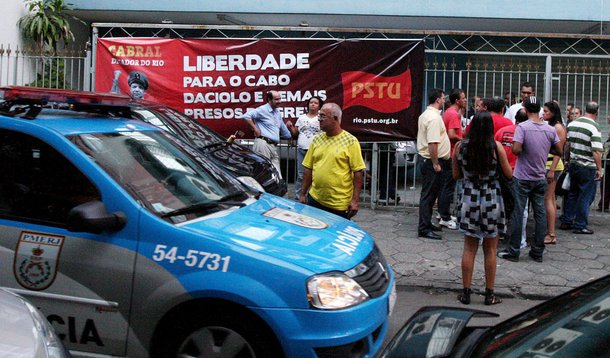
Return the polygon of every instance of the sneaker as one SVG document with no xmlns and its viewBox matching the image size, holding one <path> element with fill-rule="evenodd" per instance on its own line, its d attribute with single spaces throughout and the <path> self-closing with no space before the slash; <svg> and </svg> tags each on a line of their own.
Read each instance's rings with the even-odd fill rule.
<svg viewBox="0 0 610 358">
<path fill-rule="evenodd" d="M 515 255 L 508 250 L 506 249 L 498 252 L 497 253 L 497 257 L 513 262 L 518 262 L 519 260 L 519 256 Z"/>
<path fill-rule="evenodd" d="M 457 228 L 457 224 L 456 222 L 453 218 L 447 221 L 440 219 L 439 224 L 440 225 L 452 230 L 456 230 Z"/>
<path fill-rule="evenodd" d="M 441 220 L 442 217 L 441 217 L 440 213 L 436 212 L 436 218 L 437 220 Z M 451 214 L 450 219 L 453 221 L 457 221 L 457 217 L 452 215 Z"/>
</svg>

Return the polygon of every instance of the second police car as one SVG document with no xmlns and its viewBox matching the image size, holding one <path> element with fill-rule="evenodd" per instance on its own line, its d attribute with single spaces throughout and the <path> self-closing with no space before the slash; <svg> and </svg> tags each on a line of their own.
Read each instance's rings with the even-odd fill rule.
<svg viewBox="0 0 610 358">
<path fill-rule="evenodd" d="M 196 149 L 154 126 L 129 118 L 129 110 L 114 97 L 94 94 L 71 97 L 69 92 L 48 91 L 42 98 L 20 90 L 6 88 L 0 91 L 0 232 L 0 285 L 28 297 L 47 317 L 74 356 L 105 355 L 139 357 L 211 356 L 212 352 L 224 357 L 373 357 L 383 343 L 395 297 L 393 272 L 370 236 L 351 221 L 269 194 L 253 191 L 205 159 Z"/>
</svg>

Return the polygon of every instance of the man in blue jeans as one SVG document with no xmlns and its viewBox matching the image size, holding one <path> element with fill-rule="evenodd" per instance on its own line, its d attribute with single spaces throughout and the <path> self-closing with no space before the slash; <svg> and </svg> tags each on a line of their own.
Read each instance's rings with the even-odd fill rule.
<svg viewBox="0 0 610 358">
<path fill-rule="evenodd" d="M 601 132 L 599 126 L 595 121 L 597 117 L 599 107 L 597 103 L 592 101 L 586 104 L 584 116 L 569 122 L 567 129 L 567 140 L 569 156 L 569 165 L 568 172 L 570 177 L 571 187 L 565 203 L 560 229 L 566 230 L 573 229 L 573 233 L 580 234 L 591 234 L 594 232 L 587 227 L 590 205 L 594 199 L 596 188 L 595 181 L 601 179 L 603 175 L 602 165 L 601 161 L 603 146 L 601 139 Z"/>
<path fill-rule="evenodd" d="M 539 115 L 541 107 L 539 99 L 533 95 L 523 99 L 523 106 L 526 112 L 528 120 L 518 125 L 514 133 L 512 152 L 518 157 L 513 175 L 513 182 L 515 194 L 515 204 L 511 219 L 510 238 L 507 249 L 498 252 L 497 256 L 504 259 L 515 262 L 519 261 L 523 221 L 523 213 L 526 201 L 530 201 L 534 210 L 535 228 L 535 237 L 529 255 L 535 262 L 542 262 L 544 247 L 544 237 L 546 233 L 547 224 L 544 200 L 547 185 L 546 176 L 546 162 L 549 152 L 556 155 L 561 155 L 562 151 L 559 138 L 554 128 L 548 125 Z"/>
</svg>

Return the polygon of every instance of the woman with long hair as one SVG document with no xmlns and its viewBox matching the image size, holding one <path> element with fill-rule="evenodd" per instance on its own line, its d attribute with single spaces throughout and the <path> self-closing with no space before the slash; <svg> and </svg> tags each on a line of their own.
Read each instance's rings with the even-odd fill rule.
<svg viewBox="0 0 610 358">
<path fill-rule="evenodd" d="M 544 242 L 546 244 L 556 244 L 557 240 L 556 235 L 556 210 L 557 212 L 555 191 L 557 180 L 564 167 L 561 157 L 549 154 L 546 165 L 547 175 L 547 187 L 545 195 L 545 204 L 547 219 L 547 233 Z M 560 140 L 560 144 L 563 148 L 566 138 L 566 131 L 562 122 L 561 111 L 557 103 L 551 101 L 544 104 L 543 111 L 543 118 L 550 126 L 554 127 Z"/>
<path fill-rule="evenodd" d="M 463 291 L 457 298 L 462 304 L 470 304 L 471 287 L 475 257 L 481 239 L 483 243 L 485 278 L 485 305 L 491 305 L 500 303 L 501 299 L 495 295 L 494 290 L 496 267 L 496 254 L 499 235 L 506 233 L 506 217 L 498 177 L 503 174 L 508 179 L 512 178 L 512 171 L 504 149 L 500 142 L 494 140 L 493 131 L 493 122 L 490 112 L 482 111 L 475 114 L 472 121 L 470 130 L 466 138 L 457 144 L 453 154 L 453 179 L 463 178 L 463 190 L 458 193 L 458 224 L 460 229 L 464 234 L 464 248 L 461 265 L 462 269 Z"/>
</svg>

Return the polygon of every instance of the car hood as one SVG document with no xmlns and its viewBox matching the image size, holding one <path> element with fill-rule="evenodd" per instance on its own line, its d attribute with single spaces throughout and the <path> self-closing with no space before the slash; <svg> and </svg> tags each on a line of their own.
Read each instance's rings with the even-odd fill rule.
<svg viewBox="0 0 610 358">
<path fill-rule="evenodd" d="M 373 250 L 374 242 L 372 237 L 353 222 L 323 211 L 269 194 L 262 194 L 259 200 L 238 210 L 226 211 L 181 225 L 184 228 L 204 236 L 212 235 L 233 244 L 298 265 L 315 273 L 326 272 L 332 270 L 349 270 L 361 262 Z"/>
</svg>

